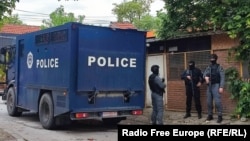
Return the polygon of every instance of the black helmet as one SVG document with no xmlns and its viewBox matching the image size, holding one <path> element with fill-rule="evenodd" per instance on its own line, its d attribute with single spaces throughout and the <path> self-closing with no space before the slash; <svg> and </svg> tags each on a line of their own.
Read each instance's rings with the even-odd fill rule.
<svg viewBox="0 0 250 141">
<path fill-rule="evenodd" d="M 151 71 L 155 74 L 159 74 L 159 66 L 157 65 L 152 65 L 151 67 Z"/>
</svg>

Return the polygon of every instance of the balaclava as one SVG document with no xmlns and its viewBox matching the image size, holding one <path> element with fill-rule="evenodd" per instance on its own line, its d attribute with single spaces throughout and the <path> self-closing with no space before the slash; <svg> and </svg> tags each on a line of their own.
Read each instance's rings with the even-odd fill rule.
<svg viewBox="0 0 250 141">
<path fill-rule="evenodd" d="M 212 54 L 210 58 L 210 62 L 213 64 L 216 64 L 218 57 L 216 54 Z"/>
<path fill-rule="evenodd" d="M 159 66 L 158 65 L 154 65 L 151 67 L 151 71 L 155 74 L 158 75 L 159 73 Z"/>
<path fill-rule="evenodd" d="M 192 70 L 195 68 L 195 62 L 193 61 L 189 61 L 189 69 Z"/>
</svg>

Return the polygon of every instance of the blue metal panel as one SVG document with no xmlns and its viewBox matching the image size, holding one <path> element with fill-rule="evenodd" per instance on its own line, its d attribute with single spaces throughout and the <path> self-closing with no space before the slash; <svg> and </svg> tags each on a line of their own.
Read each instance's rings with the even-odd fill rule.
<svg viewBox="0 0 250 141">
<path fill-rule="evenodd" d="M 42 44 L 38 45 L 36 42 L 37 35 L 39 35 L 65 29 L 69 31 L 69 37 L 71 33 L 70 31 L 71 27 L 67 24 L 58 27 L 40 31 L 28 34 L 21 35 L 17 37 L 17 51 L 16 55 L 18 56 L 17 61 L 17 66 L 18 70 L 16 80 L 17 84 L 18 98 L 18 104 L 22 107 L 29 109 L 29 107 L 33 107 L 38 106 L 36 102 L 31 101 L 28 95 L 36 95 L 35 98 L 38 98 L 39 90 L 43 89 L 50 90 L 65 90 L 69 87 L 70 81 L 70 64 L 72 61 L 70 55 L 70 49 L 71 51 L 70 45 L 71 41 L 69 39 L 63 42 L 50 42 L 46 44 Z M 35 93 L 27 93 L 27 89 L 37 89 Z M 30 105 L 32 102 L 33 106 Z M 36 101 L 38 99 L 33 99 Z"/>
<path fill-rule="evenodd" d="M 51 90 L 55 107 L 55 114 L 58 115 L 70 111 L 86 111 L 86 109 L 93 110 L 102 110 L 106 111 L 110 109 L 132 109 L 143 108 L 144 104 L 145 88 L 145 64 L 146 36 L 145 32 L 133 30 L 112 29 L 107 27 L 103 27 L 84 25 L 76 23 L 69 23 L 64 25 L 44 30 L 22 35 L 17 37 L 17 56 L 16 60 L 17 70 L 16 76 L 18 99 L 18 106 L 28 109 L 36 110 L 39 102 L 38 98 L 41 90 Z M 89 96 L 87 92 L 95 90 L 105 92 L 95 98 L 95 103 L 90 104 L 88 100 Z M 56 31 L 66 30 L 68 36 L 66 40 L 62 38 L 51 37 Z M 131 96 L 129 103 L 124 102 L 124 91 L 135 91 L 135 94 Z M 114 97 L 111 95 L 105 97 L 106 93 L 111 92 L 116 93 Z M 46 39 L 48 32 L 50 37 L 48 43 Z M 67 90 L 67 94 L 65 97 L 61 94 Z M 59 42 L 51 42 L 55 40 Z"/>
<path fill-rule="evenodd" d="M 79 31 L 78 71 L 77 74 L 78 75 L 77 88 L 78 91 L 91 91 L 94 89 L 101 91 L 112 91 L 135 90 L 144 90 L 145 65 L 145 32 L 139 32 L 135 30 L 129 30 L 115 29 L 99 27 L 92 27 L 86 26 L 80 28 Z"/>
<path fill-rule="evenodd" d="M 115 96 L 111 96 L 108 94 L 106 95 L 100 94 L 99 93 L 95 99 L 95 103 L 93 104 L 89 104 L 88 101 L 88 95 L 86 94 L 77 95 L 72 106 L 72 112 L 83 111 L 81 112 L 88 111 L 94 111 L 103 110 L 101 111 L 115 110 L 128 109 L 126 110 L 133 109 L 143 109 L 145 105 L 144 106 L 144 102 L 145 96 L 144 91 L 136 91 L 135 94 L 131 95 L 130 100 L 128 103 L 124 102 L 124 98 L 122 94 L 118 95 L 119 93 Z"/>
</svg>

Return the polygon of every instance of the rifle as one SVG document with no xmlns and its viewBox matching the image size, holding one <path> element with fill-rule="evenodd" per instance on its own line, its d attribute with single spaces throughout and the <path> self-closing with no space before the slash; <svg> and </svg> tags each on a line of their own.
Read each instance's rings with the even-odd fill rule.
<svg viewBox="0 0 250 141">
<path fill-rule="evenodd" d="M 209 78 L 209 89 L 211 96 L 212 98 L 213 96 L 212 91 L 212 87 L 211 84 L 212 86 L 211 81 L 212 74 L 211 76 L 212 70 L 211 66 L 209 69 L 209 73 L 210 71 L 209 76 L 210 74 Z"/>
<path fill-rule="evenodd" d="M 190 83 L 191 81 L 192 94 L 194 97 L 194 89 L 193 83 L 193 79 L 192 75 L 193 77 L 192 71 L 189 70 L 191 78 Z"/>
</svg>

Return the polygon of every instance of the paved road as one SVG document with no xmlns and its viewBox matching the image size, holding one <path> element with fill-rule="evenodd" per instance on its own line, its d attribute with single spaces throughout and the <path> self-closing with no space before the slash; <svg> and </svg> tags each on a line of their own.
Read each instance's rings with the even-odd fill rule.
<svg viewBox="0 0 250 141">
<path fill-rule="evenodd" d="M 107 140 L 108 141 L 117 140 L 117 126 L 105 126 L 99 121 L 85 121 L 71 125 L 69 128 L 55 131 L 51 131 L 43 129 L 39 122 L 38 117 L 33 113 L 28 113 L 18 118 L 8 116 L 6 109 L 5 101 L 2 101 L 0 96 L 0 141 L 17 141 L 42 141 L 46 138 L 47 141 L 83 141 L 88 140 L 103 141 Z M 165 111 L 164 114 L 164 123 L 167 125 L 214 125 L 212 124 L 219 125 L 250 125 L 250 119 L 244 122 L 239 119 L 231 118 L 229 114 L 224 114 L 223 117 L 224 120 L 220 124 L 216 123 L 217 118 L 216 117 L 210 122 L 206 122 L 206 114 L 204 113 L 202 118 L 198 120 L 197 114 L 193 112 L 191 117 L 186 119 L 182 119 L 185 113 L 181 112 Z M 131 125 L 137 124 L 138 125 L 150 125 L 150 116 L 152 109 L 150 108 L 145 108 L 142 116 L 128 118 L 128 119 L 121 122 L 120 124 Z"/>
<path fill-rule="evenodd" d="M 118 137 L 117 131 L 117 126 L 105 126 L 99 121 L 92 121 L 94 120 L 89 121 L 77 122 L 68 127 L 63 129 L 53 130 L 47 130 L 43 129 L 40 123 L 37 115 L 33 113 L 25 113 L 20 117 L 11 117 L 7 115 L 6 105 L 4 101 L 0 100 L 0 141 L 42 141 L 46 140 L 47 141 L 116 141 Z"/>
</svg>

